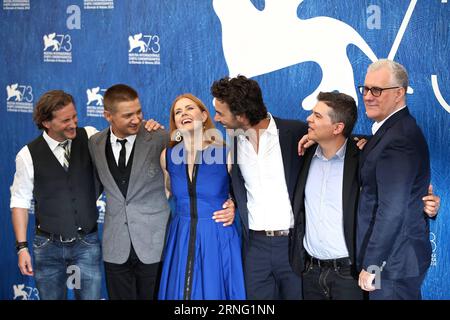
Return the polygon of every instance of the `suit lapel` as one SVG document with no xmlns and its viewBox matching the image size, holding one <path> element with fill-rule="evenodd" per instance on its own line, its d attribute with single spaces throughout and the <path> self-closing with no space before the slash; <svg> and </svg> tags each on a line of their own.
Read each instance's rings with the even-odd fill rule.
<svg viewBox="0 0 450 320">
<path fill-rule="evenodd" d="M 289 187 L 290 185 L 289 180 L 290 182 L 291 163 L 292 141 L 292 136 L 289 130 L 280 125 L 278 118 L 273 117 L 277 127 L 279 135 L 279 140 L 282 156 L 284 171 L 286 184 L 288 188 L 288 192 L 289 192 L 292 200 L 291 191 Z"/>
<path fill-rule="evenodd" d="M 232 166 L 232 183 L 234 190 L 233 190 L 235 198 L 238 198 L 241 205 L 239 208 L 239 212 L 242 224 L 246 227 L 243 228 L 244 235 L 244 239 L 248 239 L 249 234 L 248 233 L 249 226 L 248 221 L 247 195 L 247 193 L 245 186 L 245 182 L 241 173 L 238 162 L 238 137 L 234 135 L 233 140 L 234 144 L 233 145 L 233 152 L 232 157 L 233 161 Z M 235 194 L 239 192 L 241 194 Z"/>
<path fill-rule="evenodd" d="M 349 218 L 353 220 L 354 214 L 355 199 L 356 195 L 353 189 L 354 185 L 357 181 L 356 177 L 358 172 L 359 152 L 354 142 L 349 138 L 347 142 L 346 152 L 344 162 L 343 175 L 343 179 L 342 200 L 344 221 L 348 221 Z"/>
<path fill-rule="evenodd" d="M 237 136 L 235 136 L 232 138 L 233 140 L 232 157 L 233 162 L 232 163 L 232 168 L 237 171 L 239 169 L 238 165 L 237 154 L 238 144 L 238 140 Z"/>
<path fill-rule="evenodd" d="M 354 230 L 356 215 L 357 203 L 359 192 L 358 176 L 359 150 L 354 142 L 350 137 L 347 141 L 345 157 L 344 161 L 343 174 L 342 199 L 343 228 L 344 232 L 345 242 L 351 259 L 354 261 L 355 250 L 354 249 Z"/>
<path fill-rule="evenodd" d="M 106 143 L 111 143 L 108 139 L 108 131 L 111 129 L 108 127 L 107 129 L 103 130 L 96 142 L 97 146 L 96 150 L 99 161 L 96 162 L 97 167 L 99 172 L 105 172 L 104 176 L 106 180 L 102 185 L 110 186 L 113 190 L 116 195 L 123 197 L 122 193 L 118 187 L 116 182 L 110 171 L 108 166 L 108 162 L 106 156 Z"/>
<path fill-rule="evenodd" d="M 134 148 L 134 153 L 132 166 L 129 181 L 128 189 L 127 194 L 128 199 L 133 193 L 136 186 L 136 183 L 139 179 L 140 175 L 144 174 L 143 169 L 145 172 L 148 168 L 144 168 L 144 163 L 150 150 L 148 142 L 152 139 L 151 133 L 147 135 L 144 131 L 145 129 L 143 125 L 141 125 L 136 137 Z"/>
<path fill-rule="evenodd" d="M 304 156 L 303 165 L 300 173 L 294 198 L 294 206 L 293 210 L 295 219 L 300 218 L 303 222 L 305 217 L 298 217 L 298 213 L 299 213 L 302 207 L 304 207 L 304 194 L 307 180 L 312 159 L 314 155 L 318 145 L 314 145 L 307 150 Z"/>
<path fill-rule="evenodd" d="M 364 164 L 364 162 L 367 157 L 370 153 L 375 147 L 386 132 L 391 127 L 400 119 L 410 114 L 407 107 L 399 111 L 393 115 L 388 119 L 386 121 L 378 130 L 375 135 L 372 136 L 363 150 L 360 161 L 360 167 L 361 169 Z"/>
<path fill-rule="evenodd" d="M 343 210 L 344 214 L 347 212 L 350 204 L 349 201 L 349 195 L 352 195 L 351 188 L 355 181 L 354 177 L 358 169 L 358 161 L 359 153 L 356 146 L 353 141 L 349 139 L 347 142 L 346 152 L 345 156 L 343 176 Z"/>
</svg>

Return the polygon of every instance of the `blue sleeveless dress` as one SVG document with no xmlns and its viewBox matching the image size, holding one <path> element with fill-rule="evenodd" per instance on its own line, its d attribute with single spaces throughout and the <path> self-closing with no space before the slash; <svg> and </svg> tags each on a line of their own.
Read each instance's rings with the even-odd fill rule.
<svg viewBox="0 0 450 320">
<path fill-rule="evenodd" d="M 200 300 L 245 299 L 245 290 L 241 254 L 240 241 L 235 225 L 224 227 L 222 223 L 216 223 L 212 218 L 213 212 L 221 209 L 223 204 L 229 196 L 229 178 L 226 162 L 226 149 L 222 147 L 210 146 L 201 152 L 197 153 L 197 160 L 193 170 L 192 181 L 189 179 L 187 162 L 180 163 L 184 156 L 182 143 L 167 149 L 166 158 L 166 167 L 170 176 L 172 193 L 175 201 L 175 211 L 169 227 L 165 249 L 162 274 L 158 299 L 163 300 Z M 218 159 L 217 163 L 211 163 L 211 158 Z"/>
</svg>

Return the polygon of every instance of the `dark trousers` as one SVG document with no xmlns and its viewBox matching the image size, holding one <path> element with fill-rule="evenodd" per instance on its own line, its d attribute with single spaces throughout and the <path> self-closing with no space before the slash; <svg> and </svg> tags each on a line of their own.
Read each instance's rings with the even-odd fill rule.
<svg viewBox="0 0 450 320">
<path fill-rule="evenodd" d="M 303 276 L 303 294 L 305 300 L 361 300 L 364 298 L 364 294 L 358 285 L 358 281 L 355 274 L 352 275 L 350 264 L 336 265 L 337 264 L 321 266 L 308 261 Z"/>
<path fill-rule="evenodd" d="M 426 274 L 423 274 L 417 277 L 406 278 L 402 279 L 393 280 L 383 279 L 383 275 L 381 272 L 381 278 L 380 289 L 373 291 L 369 293 L 369 299 L 372 300 L 421 300 L 421 286 Z"/>
<path fill-rule="evenodd" d="M 250 231 L 249 247 L 244 258 L 244 271 L 247 294 L 247 299 L 252 300 L 297 300 L 302 298 L 301 278 L 294 273 L 289 263 L 288 252 L 289 240 L 287 236 L 274 237 L 270 237 L 263 235 L 255 234 Z"/>
<path fill-rule="evenodd" d="M 114 300 L 153 300 L 156 296 L 155 290 L 159 287 L 158 283 L 160 274 L 161 263 L 147 264 L 142 263 L 137 256 L 133 247 L 131 245 L 130 255 L 127 261 L 123 264 L 117 264 L 105 262 L 105 271 L 106 283 L 109 299 Z"/>
</svg>

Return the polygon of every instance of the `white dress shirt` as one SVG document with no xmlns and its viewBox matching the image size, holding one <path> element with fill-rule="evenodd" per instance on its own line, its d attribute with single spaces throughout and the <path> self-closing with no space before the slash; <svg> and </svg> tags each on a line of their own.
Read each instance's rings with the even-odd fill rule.
<svg viewBox="0 0 450 320">
<path fill-rule="evenodd" d="M 374 122 L 372 126 L 372 134 L 375 135 L 375 134 L 387 120 L 388 119 L 393 115 L 398 112 L 407 107 L 406 106 L 406 105 L 404 106 L 390 114 L 390 115 L 383 120 L 379 122 Z"/>
<path fill-rule="evenodd" d="M 328 160 L 323 154 L 319 145 L 312 159 L 305 188 L 305 219 L 306 221 L 305 234 L 303 241 L 304 247 L 310 256 L 320 259 L 336 259 L 350 256 L 345 241 L 343 222 L 343 210 L 342 203 L 343 181 L 343 173 L 346 148 L 346 141 L 333 157 Z"/>
<path fill-rule="evenodd" d="M 111 127 L 110 130 L 110 141 L 113 153 L 117 166 L 122 146 L 121 145 L 118 141 L 119 140 L 127 139 L 127 142 L 125 143 L 126 151 L 126 157 L 125 166 L 127 165 L 136 137 L 136 135 L 131 135 L 124 138 L 119 138 L 113 134 Z"/>
<path fill-rule="evenodd" d="M 16 172 L 15 172 L 13 184 L 10 189 L 11 195 L 10 204 L 10 208 L 21 208 L 30 209 L 33 197 L 34 181 L 34 168 L 31 155 L 27 145 L 25 145 L 19 152 L 16 157 Z M 64 148 L 59 145 L 59 142 L 51 138 L 44 130 L 43 137 L 46 142 L 58 161 L 63 167 L 64 152 Z M 99 131 L 93 127 L 85 127 L 88 137 L 89 137 Z M 71 140 L 69 140 L 69 150 L 71 150 Z"/>
<path fill-rule="evenodd" d="M 247 192 L 247 203 L 249 218 L 249 228 L 252 230 L 286 230 L 293 227 L 293 214 L 285 178 L 285 176 L 278 131 L 276 124 L 271 115 L 269 114 L 270 120 L 268 128 L 260 135 L 258 152 L 257 154 L 251 143 L 246 137 L 242 135 L 238 137 L 238 164 L 244 179 Z"/>
</svg>

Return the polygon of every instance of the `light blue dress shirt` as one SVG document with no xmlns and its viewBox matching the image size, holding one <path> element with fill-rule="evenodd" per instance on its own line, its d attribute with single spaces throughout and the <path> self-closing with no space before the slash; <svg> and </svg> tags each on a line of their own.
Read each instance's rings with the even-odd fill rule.
<svg viewBox="0 0 450 320">
<path fill-rule="evenodd" d="M 305 189 L 305 213 L 306 227 L 304 241 L 304 247 L 310 256 L 320 259 L 335 259 L 349 256 L 348 250 L 346 246 L 343 227 L 343 217 L 342 196 L 343 178 L 344 160 L 347 140 L 332 158 L 326 159 L 323 154 L 322 149 L 318 146 L 312 160 L 310 167 Z"/>
</svg>

